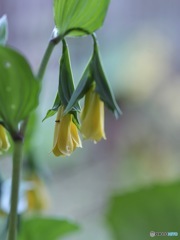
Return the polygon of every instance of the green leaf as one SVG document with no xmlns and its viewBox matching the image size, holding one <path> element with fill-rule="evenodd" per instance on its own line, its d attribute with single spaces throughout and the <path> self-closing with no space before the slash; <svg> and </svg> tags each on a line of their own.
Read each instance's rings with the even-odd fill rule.
<svg viewBox="0 0 180 240">
<path fill-rule="evenodd" d="M 13 131 L 17 130 L 19 122 L 27 117 L 32 110 L 38 105 L 39 87 L 39 82 L 35 78 L 29 65 L 25 58 L 21 54 L 14 50 L 8 47 L 0 46 L 0 117 L 4 122 L 7 127 Z"/>
<path fill-rule="evenodd" d="M 67 220 L 55 218 L 54 218 L 33 217 L 28 218 L 22 219 L 22 221 L 20 231 L 19 233 L 18 240 L 55 240 L 60 239 L 66 235 L 67 235 L 76 231 L 79 230 L 79 226 L 75 223 Z"/>
<path fill-rule="evenodd" d="M 58 90 L 59 88 L 59 93 L 62 105 L 66 107 L 68 104 L 74 91 L 74 85 L 72 72 L 71 68 L 70 59 L 68 48 L 68 47 L 65 40 L 63 40 L 63 52 L 60 63 L 59 85 Z M 74 103 L 72 110 L 71 108 L 71 113 L 73 114 L 75 121 L 76 125 L 79 122 L 77 116 L 77 111 L 80 111 L 80 107 L 78 103 L 78 101 L 75 105 Z"/>
<path fill-rule="evenodd" d="M 86 30 L 91 33 L 92 33 L 102 26 L 105 17 L 107 12 L 108 7 L 110 0 L 99 0 L 101 1 L 93 0 L 54 0 L 54 19 L 56 27 L 59 29 L 59 34 L 64 35 L 69 29 L 76 28 L 81 28 Z M 84 35 L 85 33 L 80 32 L 76 31 L 72 32 L 68 34 L 72 36 Z"/>
<path fill-rule="evenodd" d="M 53 107 L 49 110 L 48 111 L 43 121 L 49 117 L 53 116 L 57 111 L 60 105 L 67 106 L 72 95 L 74 91 L 74 85 L 72 72 L 71 67 L 70 58 L 67 44 L 65 40 L 63 40 L 63 51 L 60 63 L 59 76 L 59 82 L 58 91 Z M 78 103 L 75 103 L 71 109 L 71 115 L 72 113 L 74 117 L 73 120 L 74 122 L 78 127 L 79 123 L 77 115 L 77 111 L 80 111 L 80 107 Z"/>
<path fill-rule="evenodd" d="M 111 231 L 113 235 L 113 240 L 118 240 L 122 239 L 131 240 L 133 239 L 136 240 L 153 239 L 150 236 L 150 231 L 161 232 L 179 232 L 180 214 L 179 215 L 180 209 L 180 182 L 172 184 L 164 185 L 158 185 L 123 194 L 117 195 L 111 198 L 109 209 L 107 216 L 108 223 L 110 227 Z"/>
<path fill-rule="evenodd" d="M 61 99 L 62 105 L 66 106 L 68 103 L 74 90 L 74 86 L 72 73 L 70 61 L 69 53 L 67 45 L 64 39 L 63 42 L 63 51 L 60 63 L 59 78 L 59 88 L 58 86 L 60 98 Z"/>
<path fill-rule="evenodd" d="M 113 93 L 111 89 L 110 85 L 107 80 L 101 64 L 98 47 L 97 43 L 94 43 L 94 54 L 93 58 L 91 62 L 91 71 L 94 81 L 95 79 L 96 85 L 96 90 L 99 94 L 101 99 L 106 105 L 110 110 L 112 110 L 117 118 L 121 115 L 121 112 L 116 101 Z"/>
<path fill-rule="evenodd" d="M 8 37 L 8 24 L 6 15 L 3 15 L 0 19 L 0 45 L 5 45 L 7 41 Z"/>
<path fill-rule="evenodd" d="M 93 81 L 92 76 L 90 74 L 90 67 L 91 59 L 90 61 L 86 68 L 76 89 L 73 93 L 69 101 L 67 106 L 66 107 L 64 112 L 65 114 L 69 112 L 73 109 L 74 105 L 76 105 L 79 100 L 83 97 L 90 87 Z"/>
<path fill-rule="evenodd" d="M 78 101 L 79 100 L 84 96 L 89 89 L 94 80 L 96 83 L 96 90 L 100 96 L 101 100 L 105 103 L 108 108 L 113 111 L 116 117 L 120 117 L 118 116 L 122 113 L 121 112 L 117 104 L 113 93 L 104 73 L 101 63 L 99 55 L 98 47 L 96 42 L 94 42 L 94 51 L 93 55 L 90 60 L 77 87 L 72 96 L 65 110 L 65 113 L 68 113 Z"/>
<path fill-rule="evenodd" d="M 46 120 L 47 118 L 51 117 L 57 112 L 59 107 L 60 107 L 61 103 L 60 96 L 59 98 L 59 93 L 57 93 L 56 98 L 54 102 L 53 107 L 47 111 L 46 115 L 42 121 Z"/>
</svg>

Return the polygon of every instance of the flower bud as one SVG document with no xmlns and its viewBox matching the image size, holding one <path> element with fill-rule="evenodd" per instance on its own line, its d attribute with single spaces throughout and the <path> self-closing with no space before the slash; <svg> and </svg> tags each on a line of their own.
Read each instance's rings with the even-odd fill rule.
<svg viewBox="0 0 180 240">
<path fill-rule="evenodd" d="M 81 121 L 82 123 L 81 128 L 81 132 L 84 138 L 93 140 L 96 142 L 100 141 L 102 138 L 106 139 L 104 128 L 104 102 L 102 101 L 101 100 L 98 94 L 98 93 L 95 92 L 95 84 L 93 84 L 89 91 L 86 93 L 85 98 L 85 102 L 83 110 L 81 116 Z"/>
<path fill-rule="evenodd" d="M 62 106 L 60 107 L 59 107 L 57 115 L 55 128 L 54 135 L 54 143 L 53 150 L 52 150 L 55 156 L 69 156 L 76 148 L 77 147 L 82 147 L 80 138 L 79 137 L 77 127 L 73 121 L 73 115 L 69 113 L 70 114 L 63 115 L 64 107 Z"/>
</svg>

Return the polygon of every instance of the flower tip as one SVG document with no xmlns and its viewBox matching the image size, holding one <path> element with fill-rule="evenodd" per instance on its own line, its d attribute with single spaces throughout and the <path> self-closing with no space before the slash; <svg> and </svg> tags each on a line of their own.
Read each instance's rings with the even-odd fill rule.
<svg viewBox="0 0 180 240">
<path fill-rule="evenodd" d="M 94 144 L 96 144 L 103 139 L 106 140 L 107 139 L 105 133 L 103 133 L 99 136 L 98 136 L 90 138 L 89 139 L 93 140 Z"/>
<path fill-rule="evenodd" d="M 120 109 L 120 108 L 116 109 L 114 111 L 115 118 L 117 119 L 123 114 L 121 110 Z"/>
<path fill-rule="evenodd" d="M 55 146 L 50 153 L 53 153 L 54 155 L 54 156 L 58 157 L 61 156 L 65 156 L 55 147 L 57 146 Z"/>
<path fill-rule="evenodd" d="M 83 148 L 82 143 L 81 141 L 77 147 L 82 148 Z"/>
</svg>

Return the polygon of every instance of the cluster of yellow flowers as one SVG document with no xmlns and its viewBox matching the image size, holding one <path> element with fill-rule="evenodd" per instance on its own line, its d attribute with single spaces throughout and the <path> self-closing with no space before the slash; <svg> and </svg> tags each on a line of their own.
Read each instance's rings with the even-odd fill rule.
<svg viewBox="0 0 180 240">
<path fill-rule="evenodd" d="M 104 102 L 100 98 L 99 94 L 95 90 L 95 85 L 94 83 L 85 96 L 84 107 L 81 114 L 81 124 L 80 131 L 84 139 L 88 139 L 92 140 L 96 143 L 102 139 L 106 139 L 104 128 Z M 67 156 L 71 155 L 74 150 L 78 147 L 82 147 L 81 139 L 80 139 L 77 126 L 73 121 L 73 114 L 69 113 L 64 115 L 64 107 L 61 105 L 58 110 L 56 120 L 54 134 L 54 140 L 52 152 L 53 152 L 55 156 Z M 0 124 L 0 154 L 1 154 L 9 149 L 10 145 L 6 132 L 5 128 Z"/>
<path fill-rule="evenodd" d="M 84 139 L 90 139 L 96 142 L 100 141 L 102 138 L 106 139 L 104 128 L 104 102 L 100 98 L 97 92 L 95 92 L 95 85 L 93 85 L 86 94 L 85 99 L 84 107 L 81 114 L 81 125 L 80 130 Z M 54 135 L 53 152 L 55 156 L 68 156 L 78 147 L 82 147 L 81 139 L 80 139 L 77 126 L 73 121 L 73 114 L 69 113 L 64 116 L 64 107 L 61 105 L 58 110 L 56 119 Z M 6 132 L 5 128 L 0 124 L 0 154 L 5 151 L 9 150 L 10 144 Z"/>
<path fill-rule="evenodd" d="M 79 135 L 79 130 L 81 133 L 83 138 L 92 140 L 96 143 L 102 139 L 106 139 L 104 128 L 104 104 L 114 113 L 116 117 L 120 116 L 121 112 L 116 102 L 114 95 L 106 78 L 101 62 L 97 40 L 93 35 L 94 46 L 92 55 L 75 90 L 74 83 L 68 46 L 64 38 L 62 42 L 63 46 L 59 72 L 59 85 L 55 101 L 53 106 L 47 113 L 45 119 L 52 116 L 57 112 L 54 134 L 54 139 L 52 151 L 55 156 L 69 156 L 78 147 L 82 147 L 81 139 Z M 6 131 L 2 125 L 0 125 L 0 153 L 7 150 L 10 146 L 6 135 Z M 84 106 L 80 115 L 80 125 L 77 115 L 80 110 L 79 100 L 84 98 Z"/>
<path fill-rule="evenodd" d="M 65 40 L 63 40 L 63 45 L 62 54 L 60 62 L 59 82 L 58 91 L 52 108 L 47 112 L 45 119 L 52 116 L 57 112 L 54 135 L 54 140 L 52 152 L 53 152 L 55 156 L 69 156 L 78 147 L 82 147 L 81 139 L 79 136 L 79 131 L 84 139 L 90 139 L 96 143 L 102 139 L 106 139 L 104 128 L 104 106 L 108 107 L 113 112 L 116 117 L 119 117 L 121 113 L 110 86 L 106 78 L 101 62 L 98 44 L 96 37 L 93 34 L 93 43 L 94 43 L 92 55 L 82 75 L 76 88 L 74 87 L 74 83 L 68 46 Z M 80 111 L 79 100 L 84 98 L 84 106 Z M 80 125 L 77 115 L 81 111 L 80 118 Z"/>
<path fill-rule="evenodd" d="M 81 125 L 80 130 L 84 139 L 90 139 L 96 142 L 100 141 L 102 138 L 106 139 L 104 128 L 104 103 L 105 102 L 101 101 L 99 94 L 95 92 L 95 85 L 94 83 L 85 96 L 85 100 L 84 107 L 81 114 Z M 54 139 L 53 152 L 55 156 L 68 156 L 78 147 L 82 147 L 81 140 L 78 133 L 78 129 L 73 120 L 73 115 L 70 113 L 64 115 L 64 109 L 61 105 L 58 110 L 55 126 Z"/>
</svg>

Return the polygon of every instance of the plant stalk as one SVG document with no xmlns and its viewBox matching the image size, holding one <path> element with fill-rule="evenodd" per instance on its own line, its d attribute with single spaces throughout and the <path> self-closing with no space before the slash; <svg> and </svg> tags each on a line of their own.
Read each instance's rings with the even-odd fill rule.
<svg viewBox="0 0 180 240">
<path fill-rule="evenodd" d="M 62 38 L 59 36 L 50 40 L 46 50 L 42 59 L 42 62 L 41 62 L 37 76 L 37 77 L 39 80 L 40 81 L 42 80 L 47 66 L 49 60 L 55 46 L 60 42 Z"/>
<path fill-rule="evenodd" d="M 21 166 L 22 156 L 23 144 L 23 140 L 21 139 L 20 141 L 20 139 L 16 141 L 15 140 L 14 145 L 12 169 L 12 176 L 11 195 L 11 205 L 9 219 L 9 223 L 8 240 L 16 240 L 17 232 L 17 212 L 18 202 L 19 188 L 20 178 Z"/>
<path fill-rule="evenodd" d="M 18 202 L 19 188 L 20 182 L 21 164 L 22 160 L 23 142 L 23 138 L 19 137 L 21 138 L 14 139 L 13 163 L 12 171 L 12 175 L 11 196 L 11 204 L 9 218 L 9 223 L 8 236 L 7 240 L 16 240 L 17 238 L 17 214 Z M 53 50 L 55 46 L 56 45 L 61 41 L 61 37 L 57 35 L 57 37 L 52 38 L 49 42 L 48 46 L 42 59 L 42 61 L 40 65 L 39 70 L 37 74 L 37 78 L 41 81 L 42 81 L 47 65 Z M 20 135 L 23 136 L 28 123 L 28 119 L 27 117 L 22 125 L 20 131 Z"/>
</svg>

